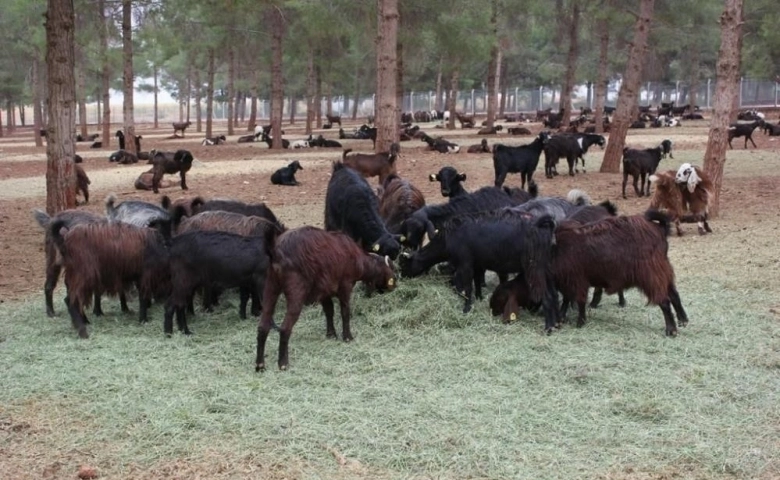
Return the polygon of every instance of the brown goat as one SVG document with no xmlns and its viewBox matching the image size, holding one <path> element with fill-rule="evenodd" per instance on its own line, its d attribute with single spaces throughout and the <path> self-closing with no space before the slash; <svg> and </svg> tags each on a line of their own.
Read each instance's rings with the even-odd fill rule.
<svg viewBox="0 0 780 480">
<path fill-rule="evenodd" d="M 379 176 L 379 181 L 380 185 L 384 183 L 385 179 L 390 175 L 396 173 L 395 161 L 398 156 L 400 148 L 398 143 L 391 144 L 389 152 L 383 152 L 372 154 L 365 154 L 359 153 L 348 155 L 352 150 L 350 149 L 345 149 L 342 155 L 343 164 L 357 171 L 364 177 L 368 177 Z"/>
<path fill-rule="evenodd" d="M 491 151 L 488 145 L 487 139 L 482 139 L 481 143 L 477 145 L 472 145 L 467 148 L 467 153 L 490 153 Z"/>
<path fill-rule="evenodd" d="M 163 237 L 154 229 L 137 227 L 123 223 L 94 223 L 78 225 L 69 230 L 63 235 L 61 231 L 65 224 L 61 219 L 51 223 L 52 238 L 62 256 L 67 290 L 66 302 L 73 324 L 81 338 L 89 338 L 86 328 L 87 318 L 83 309 L 89 306 L 95 294 L 117 295 L 123 293 L 130 284 L 137 283 L 139 291 L 139 321 L 147 322 L 147 310 L 153 294 L 163 292 L 167 289 L 168 277 L 166 255 Z"/>
<path fill-rule="evenodd" d="M 698 231 L 700 235 L 712 232 L 707 221 L 710 195 L 713 190 L 712 182 L 706 174 L 699 168 L 686 163 L 682 165 L 677 171 L 670 170 L 653 175 L 649 178 L 657 186 L 650 204 L 651 209 L 665 208 L 674 222 L 678 237 L 683 235 L 680 225 L 680 221 L 695 221 L 698 225 Z M 685 215 L 686 211 L 690 211 L 690 216 Z"/>
<path fill-rule="evenodd" d="M 76 176 L 76 193 L 77 196 L 80 191 L 84 197 L 84 204 L 89 203 L 89 186 L 91 182 L 89 178 L 83 168 L 79 165 L 74 165 Z"/>
<path fill-rule="evenodd" d="M 147 191 L 154 189 L 153 188 L 154 169 L 141 173 L 134 183 L 135 189 Z M 180 185 L 180 181 L 175 181 L 162 178 L 158 185 L 158 189 L 168 188 Z"/>
<path fill-rule="evenodd" d="M 387 177 L 382 185 L 382 191 L 379 202 L 379 213 L 386 225 L 388 230 L 391 234 L 400 234 L 402 223 L 416 211 L 425 206 L 425 199 L 421 191 L 413 185 L 407 179 L 402 179 L 394 174 Z"/>
<path fill-rule="evenodd" d="M 347 342 L 353 339 L 350 327 L 350 299 L 355 283 L 361 281 L 380 292 L 394 290 L 395 278 L 388 259 L 364 252 L 351 238 L 341 232 L 327 232 L 316 227 L 307 226 L 287 231 L 277 238 L 272 247 L 273 240 L 266 242 L 271 260 L 263 296 L 263 310 L 258 329 L 256 365 L 256 371 L 265 369 L 265 344 L 273 323 L 273 316 L 279 296 L 283 293 L 286 299 L 286 313 L 280 331 L 278 366 L 284 371 L 288 365 L 288 345 L 293 328 L 299 317 L 304 306 L 320 302 L 326 317 L 326 337 L 335 337 L 333 296 L 338 297 L 342 320 L 342 339 Z"/>
<path fill-rule="evenodd" d="M 268 228 L 276 228 L 274 224 L 266 219 L 254 216 L 246 216 L 238 213 L 219 211 L 206 211 L 187 218 L 181 218 L 186 214 L 185 207 L 181 205 L 175 208 L 173 215 L 173 226 L 176 233 L 181 234 L 192 231 L 221 231 L 246 236 L 263 236 Z"/>
<path fill-rule="evenodd" d="M 671 307 L 676 311 L 680 326 L 686 326 L 688 320 L 674 282 L 674 271 L 667 255 L 668 248 L 669 218 L 663 213 L 649 209 L 644 215 L 611 217 L 583 226 L 576 222 L 562 222 L 555 231 L 556 247 L 551 269 L 557 289 L 562 292 L 564 299 L 576 301 L 579 308 L 577 326 L 581 327 L 586 321 L 585 307 L 590 286 L 603 288 L 609 295 L 635 286 L 646 295 L 650 304 L 660 305 L 666 323 L 665 334 L 673 337 L 678 333 Z"/>
<path fill-rule="evenodd" d="M 174 139 L 179 137 L 176 137 L 177 131 L 181 131 L 182 136 L 180 137 L 184 139 L 185 131 L 191 124 L 190 120 L 185 122 L 172 122 L 173 129 L 174 129 L 173 135 Z"/>
</svg>

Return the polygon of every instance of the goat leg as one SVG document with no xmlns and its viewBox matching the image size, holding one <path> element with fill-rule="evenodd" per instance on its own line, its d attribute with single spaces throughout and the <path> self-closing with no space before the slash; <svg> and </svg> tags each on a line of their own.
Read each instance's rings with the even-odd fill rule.
<svg viewBox="0 0 780 480">
<path fill-rule="evenodd" d="M 52 254 L 52 259 L 49 261 L 49 252 L 47 247 L 47 265 L 51 265 L 51 267 L 47 267 L 46 278 L 44 289 L 47 316 L 51 317 L 55 316 L 53 305 L 53 292 L 56 286 L 61 270 L 61 266 L 56 264 L 54 260 L 54 254 Z"/>
<path fill-rule="evenodd" d="M 625 307 L 626 303 L 626 301 L 624 296 L 624 292 L 622 289 L 618 291 L 618 295 L 619 299 L 618 305 L 621 307 Z"/>
<path fill-rule="evenodd" d="M 128 306 L 126 296 L 124 292 L 120 292 L 119 295 L 120 304 L 120 308 L 122 313 L 129 313 L 131 312 Z"/>
<path fill-rule="evenodd" d="M 85 339 L 89 337 L 86 327 L 88 320 L 84 314 L 82 306 L 76 302 L 70 301 L 69 297 L 66 297 L 66 302 L 73 325 L 76 329 L 80 338 Z"/>
<path fill-rule="evenodd" d="M 328 297 L 320 301 L 325 315 L 326 323 L 326 338 L 338 338 L 335 330 L 334 319 L 334 306 L 332 298 Z"/>
<path fill-rule="evenodd" d="M 665 331 L 666 336 L 677 336 L 677 328 L 673 314 L 670 305 L 670 301 L 668 298 L 659 304 L 664 316 L 666 326 Z"/>
<path fill-rule="evenodd" d="M 249 290 L 246 286 L 242 285 L 239 289 L 240 300 L 239 311 L 239 315 L 240 319 L 245 320 L 246 316 L 247 305 L 249 300 L 250 294 Z"/>
<path fill-rule="evenodd" d="M 590 304 L 590 308 L 598 308 L 599 305 L 601 301 L 603 293 L 603 288 L 599 287 L 595 287 L 594 290 L 593 296 Z"/>
<path fill-rule="evenodd" d="M 299 301 L 294 304 L 293 305 L 288 297 L 287 311 L 282 325 L 279 331 L 280 337 L 278 363 L 279 370 L 287 370 L 289 363 L 289 354 L 288 349 L 289 341 L 293 327 L 300 315 L 303 302 Z"/>
<path fill-rule="evenodd" d="M 181 182 L 181 186 L 182 190 L 188 190 L 188 187 L 186 183 L 186 172 L 182 171 L 180 173 Z"/>
<path fill-rule="evenodd" d="M 349 342 L 355 339 L 354 338 L 351 332 L 350 323 L 350 308 L 351 284 L 344 292 L 340 292 L 339 297 L 340 309 L 342 320 L 342 338 L 344 342 Z"/>
<path fill-rule="evenodd" d="M 98 316 L 102 316 L 104 313 L 102 309 L 101 298 L 101 294 L 98 292 L 94 292 L 94 296 L 93 315 Z"/>
<path fill-rule="evenodd" d="M 188 328 L 186 320 L 185 306 L 180 306 L 176 308 L 176 318 L 177 326 L 178 330 L 186 335 L 192 335 L 192 332 Z"/>
<path fill-rule="evenodd" d="M 173 317 L 175 309 L 172 299 L 173 298 L 169 298 L 165 305 L 164 314 L 164 333 L 167 337 L 171 337 L 173 332 Z"/>
<path fill-rule="evenodd" d="M 677 319 L 680 326 L 683 327 L 687 326 L 689 320 L 685 311 L 681 303 L 681 300 L 679 294 L 674 285 L 670 285 L 668 293 L 670 301 L 674 310 L 677 315 Z"/>
</svg>

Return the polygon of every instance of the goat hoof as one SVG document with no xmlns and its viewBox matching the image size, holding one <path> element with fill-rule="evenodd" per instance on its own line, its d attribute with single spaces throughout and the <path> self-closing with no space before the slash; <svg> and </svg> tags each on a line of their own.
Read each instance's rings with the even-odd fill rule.
<svg viewBox="0 0 780 480">
<path fill-rule="evenodd" d="M 686 327 L 688 324 L 688 320 L 686 319 L 678 319 L 678 325 L 681 327 Z"/>
<path fill-rule="evenodd" d="M 329 331 L 327 332 L 326 333 L 326 338 L 335 338 L 337 339 L 338 337 L 335 331 Z"/>
<path fill-rule="evenodd" d="M 165 333 L 165 337 L 168 338 L 172 338 L 172 333 Z"/>
<path fill-rule="evenodd" d="M 343 341 L 346 343 L 348 343 L 354 340 L 354 338 L 350 335 L 343 337 Z"/>
<path fill-rule="evenodd" d="M 667 329 L 666 332 L 666 336 L 672 337 L 676 337 L 678 332 L 676 328 L 672 329 Z"/>
<path fill-rule="evenodd" d="M 550 336 L 553 332 L 554 328 L 546 328 L 545 331 L 546 335 Z"/>
<path fill-rule="evenodd" d="M 85 339 L 89 338 L 89 335 L 86 329 L 86 328 L 83 327 L 78 330 L 78 334 L 80 338 Z"/>
<path fill-rule="evenodd" d="M 288 365 L 286 364 L 281 364 L 280 363 L 279 368 L 282 371 L 286 371 L 288 367 Z"/>
<path fill-rule="evenodd" d="M 264 371 L 265 369 L 265 363 L 258 363 L 257 365 L 256 363 L 255 371 L 257 372 Z"/>
</svg>

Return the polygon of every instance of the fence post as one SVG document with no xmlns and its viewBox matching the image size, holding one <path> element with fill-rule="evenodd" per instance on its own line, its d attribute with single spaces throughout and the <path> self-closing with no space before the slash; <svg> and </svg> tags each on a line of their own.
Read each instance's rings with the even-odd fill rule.
<svg viewBox="0 0 780 480">
<path fill-rule="evenodd" d="M 475 91 L 473 88 L 471 91 L 471 115 L 473 116 L 475 113 L 475 102 L 474 104 L 475 98 Z"/>
</svg>

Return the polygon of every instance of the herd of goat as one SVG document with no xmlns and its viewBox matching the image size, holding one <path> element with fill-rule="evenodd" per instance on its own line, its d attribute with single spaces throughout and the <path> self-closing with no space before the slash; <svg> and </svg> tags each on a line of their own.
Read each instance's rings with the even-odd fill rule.
<svg viewBox="0 0 780 480">
<path fill-rule="evenodd" d="M 338 298 L 342 322 L 341 339 L 351 341 L 350 299 L 357 281 L 364 283 L 367 294 L 393 291 L 401 278 L 421 277 L 435 268 L 448 273 L 450 285 L 463 300 L 463 313 L 472 310 L 474 299 L 482 299 L 486 271 L 496 272 L 499 282 L 489 299 L 490 312 L 508 322 L 517 319 L 523 309 L 542 312 L 547 334 L 562 326 L 571 303 L 577 304 L 577 327 L 585 325 L 589 288 L 595 288 L 590 306 L 597 307 L 604 292 L 619 295 L 619 306 L 625 305 L 624 290 L 637 287 L 663 313 L 666 335 L 673 336 L 688 322 L 667 253 L 671 225 L 682 236 L 681 222 L 697 222 L 699 234 L 712 232 L 706 219 L 713 184 L 699 167 L 684 163 L 678 170 L 657 171 L 661 160 L 673 152 L 669 139 L 650 149 L 623 149 L 623 198 L 629 175 L 637 196 L 651 196 L 648 211 L 639 215 L 620 215 L 609 200 L 594 205 L 586 193 L 573 189 L 566 198 L 541 196 L 533 175 L 544 152 L 546 176 L 554 177 L 559 158 L 565 158 L 572 176 L 591 145 L 605 146 L 605 137 L 596 134 L 540 132 L 529 144 L 516 147 L 481 142 L 467 150 L 493 154 L 495 183 L 470 192 L 464 187 L 467 175 L 448 165 L 428 177 L 439 184 L 444 203 L 427 204 L 422 192 L 409 180 L 399 176 L 396 165 L 401 146 L 395 142 L 386 153 L 364 154 L 344 150 L 340 161 L 334 161 L 325 199 L 324 229 L 309 226 L 288 230 L 267 205 L 195 197 L 172 201 L 165 195 L 159 205 L 141 201 L 117 202 L 112 194 L 106 200 L 106 216 L 70 209 L 51 217 L 37 209 L 33 215 L 45 232 L 46 279 L 44 290 L 47 315 L 54 316 L 53 292 L 63 268 L 67 292 L 64 305 L 79 336 L 87 339 L 88 309 L 96 316 L 102 315 L 102 296 L 119 296 L 121 311 L 128 311 L 127 293 L 137 291 L 140 321 L 145 323 L 153 300 L 164 305 L 163 332 L 172 335 L 174 316 L 179 332 L 191 334 L 186 318 L 194 313 L 194 297 L 201 296 L 203 311 L 210 312 L 226 289 L 239 289 L 239 317 L 258 316 L 256 370 L 265 369 L 265 343 L 272 329 L 279 332 L 278 368 L 289 366 L 288 346 L 292 330 L 305 305 L 321 304 L 326 320 L 326 336 L 336 337 L 333 297 Z M 186 174 L 194 160 L 190 151 L 151 152 L 148 186 L 157 193 L 163 174 L 180 173 L 182 189 L 187 189 Z M 270 176 L 273 184 L 296 185 L 295 173 L 304 168 L 296 160 Z M 427 143 L 432 151 L 451 152 L 451 147 L 407 124 L 403 133 Z M 287 310 L 279 325 L 273 320 L 277 303 L 284 294 Z M 520 189 L 503 186 L 509 173 L 520 174 Z M 268 140 L 269 131 L 260 126 L 252 137 Z M 375 140 L 368 126 L 355 132 Z M 379 178 L 376 191 L 367 180 L 372 177 Z M 218 145 L 225 137 L 206 139 Z M 122 162 L 121 150 L 111 160 Z"/>
</svg>

